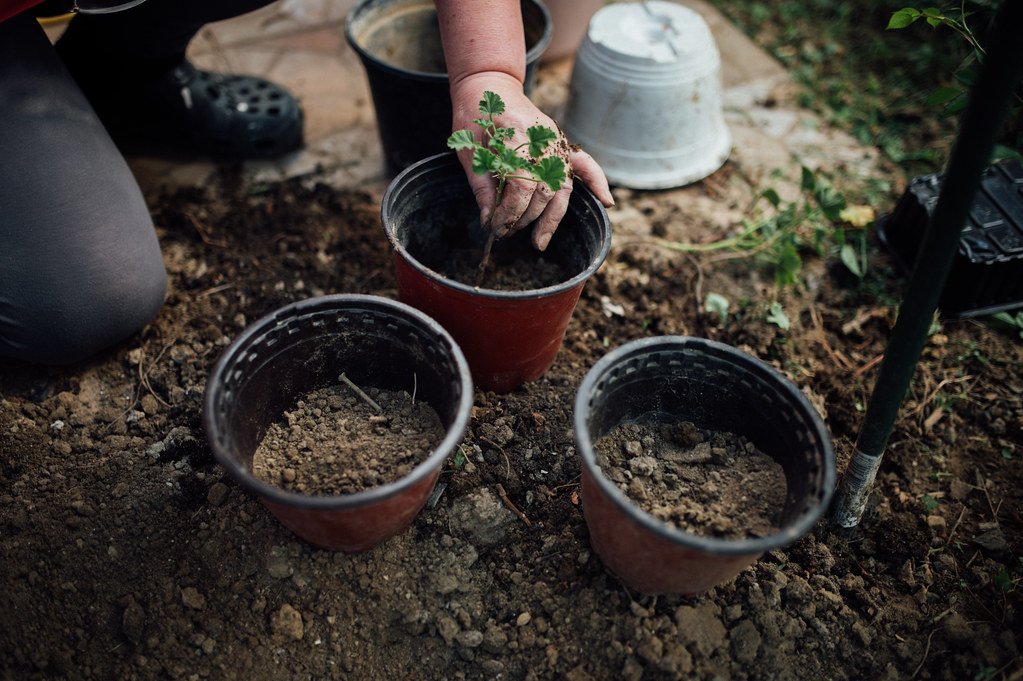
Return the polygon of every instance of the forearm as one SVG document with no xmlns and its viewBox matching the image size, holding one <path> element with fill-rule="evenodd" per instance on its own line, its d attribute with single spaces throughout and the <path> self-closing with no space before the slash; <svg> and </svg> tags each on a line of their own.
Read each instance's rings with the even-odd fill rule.
<svg viewBox="0 0 1023 681">
<path fill-rule="evenodd" d="M 448 74 L 452 87 L 456 87 L 463 81 L 479 74 L 506 75 L 521 84 L 525 78 L 525 45 L 519 0 L 435 0 L 445 54 Z"/>
</svg>

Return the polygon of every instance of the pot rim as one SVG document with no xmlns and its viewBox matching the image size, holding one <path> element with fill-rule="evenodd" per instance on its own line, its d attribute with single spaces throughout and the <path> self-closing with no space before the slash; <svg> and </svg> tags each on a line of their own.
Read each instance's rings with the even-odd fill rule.
<svg viewBox="0 0 1023 681">
<path fill-rule="evenodd" d="M 836 469 L 832 441 L 823 420 L 803 393 L 781 373 L 760 359 L 726 344 L 708 339 L 686 336 L 655 336 L 629 341 L 605 355 L 587 372 L 576 394 L 573 422 L 578 448 L 584 467 L 601 491 L 631 520 L 663 539 L 685 548 L 715 555 L 757 555 L 786 545 L 806 535 L 816 524 L 829 505 L 835 487 Z M 597 463 L 587 423 L 587 403 L 597 381 L 625 357 L 658 346 L 677 348 L 699 346 L 724 352 L 747 364 L 767 373 L 777 386 L 782 389 L 810 415 L 814 432 L 823 446 L 823 495 L 818 505 L 798 517 L 795 522 L 773 534 L 756 538 L 730 539 L 705 536 L 677 529 L 644 512 L 604 474 Z"/>
<path fill-rule="evenodd" d="M 581 182 L 573 184 L 572 197 L 587 204 L 598 217 L 601 244 L 599 251 L 591 260 L 587 267 L 568 280 L 544 288 L 521 290 L 500 290 L 472 286 L 449 278 L 426 266 L 412 255 L 398 239 L 392 220 L 384 219 L 384 213 L 394 201 L 394 196 L 411 175 L 435 172 L 455 164 L 461 171 L 461 166 L 454 151 L 447 151 L 423 159 L 411 165 L 399 173 L 389 184 L 381 202 L 382 221 L 387 237 L 396 253 L 423 276 L 444 286 L 471 296 L 503 300 L 531 300 L 556 296 L 581 286 L 596 272 L 606 259 L 611 247 L 612 233 L 610 219 L 605 209 L 589 188 Z"/>
<path fill-rule="evenodd" d="M 379 296 L 360 294 L 329 294 L 292 302 L 265 315 L 244 329 L 223 353 L 208 376 L 203 405 L 202 421 L 215 459 L 241 486 L 276 504 L 308 510 L 331 511 L 350 510 L 379 502 L 402 493 L 435 473 L 464 438 L 474 398 L 474 389 L 468 364 L 461 349 L 450 335 L 440 324 L 424 313 L 404 303 Z M 228 367 L 254 340 L 282 322 L 306 311 L 321 307 L 368 309 L 385 309 L 401 316 L 409 316 L 426 325 L 431 332 L 441 336 L 458 370 L 461 393 L 454 421 L 446 430 L 444 437 L 427 458 L 416 465 L 409 474 L 391 482 L 347 495 L 310 495 L 288 491 L 260 480 L 250 470 L 231 457 L 221 446 L 217 436 L 222 429 L 214 414 L 214 390 L 209 386 L 221 386 Z"/>
<path fill-rule="evenodd" d="M 447 73 L 428 72 L 400 67 L 382 60 L 364 48 L 358 41 L 352 30 L 353 20 L 361 13 L 367 10 L 367 6 L 380 0 L 359 0 L 349 11 L 346 17 L 344 32 L 347 42 L 363 60 L 386 72 L 424 81 L 438 83 L 445 83 L 449 80 Z M 538 61 L 553 38 L 553 25 L 549 10 L 540 0 L 524 0 L 532 3 L 540 12 L 543 18 L 543 32 L 534 45 L 526 50 L 525 61 L 526 65 Z M 421 3 L 432 7 L 433 3 L 427 0 Z M 414 0 L 408 3 L 413 4 Z"/>
</svg>

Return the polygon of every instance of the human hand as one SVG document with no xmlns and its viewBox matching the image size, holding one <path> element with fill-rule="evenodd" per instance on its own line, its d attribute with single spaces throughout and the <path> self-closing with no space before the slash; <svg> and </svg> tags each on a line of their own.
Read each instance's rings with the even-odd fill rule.
<svg viewBox="0 0 1023 681">
<path fill-rule="evenodd" d="M 480 208 L 481 224 L 488 226 L 500 238 L 533 224 L 531 240 L 535 248 L 544 251 L 567 210 L 574 178 L 581 179 L 607 208 L 614 204 L 604 173 L 596 162 L 582 150 L 570 146 L 555 122 L 541 111 L 524 95 L 520 81 L 502 73 L 484 73 L 462 80 L 452 90 L 454 118 L 453 129 L 480 129 L 473 121 L 479 117 L 479 103 L 484 92 L 489 90 L 498 94 L 506 104 L 504 113 L 494 117 L 498 126 L 515 129 L 516 133 L 509 146 L 513 146 L 526 141 L 525 130 L 532 126 L 541 125 L 557 132 L 559 139 L 552 144 L 548 153 L 561 157 L 565 164 L 566 180 L 556 193 L 543 183 L 524 179 L 510 178 L 505 186 L 501 200 L 497 202 L 497 182 L 490 174 L 478 175 L 473 172 L 471 151 L 459 151 L 459 158 Z"/>
</svg>

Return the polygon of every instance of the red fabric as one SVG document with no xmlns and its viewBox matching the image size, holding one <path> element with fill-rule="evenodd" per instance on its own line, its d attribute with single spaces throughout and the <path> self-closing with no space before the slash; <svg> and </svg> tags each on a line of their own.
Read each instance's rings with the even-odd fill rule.
<svg viewBox="0 0 1023 681">
<path fill-rule="evenodd" d="M 0 23 L 40 3 L 43 0 L 0 0 Z"/>
</svg>

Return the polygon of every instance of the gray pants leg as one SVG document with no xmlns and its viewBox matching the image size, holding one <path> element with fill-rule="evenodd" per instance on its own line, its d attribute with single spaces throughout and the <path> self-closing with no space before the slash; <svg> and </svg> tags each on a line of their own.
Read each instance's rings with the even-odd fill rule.
<svg viewBox="0 0 1023 681">
<path fill-rule="evenodd" d="M 155 316 L 164 299 L 166 274 L 149 212 L 137 184 L 122 157 L 34 19 L 23 14 L 0 24 L 0 355 L 45 364 L 70 364 L 133 335 Z"/>
</svg>

